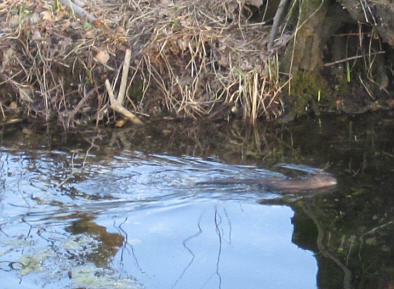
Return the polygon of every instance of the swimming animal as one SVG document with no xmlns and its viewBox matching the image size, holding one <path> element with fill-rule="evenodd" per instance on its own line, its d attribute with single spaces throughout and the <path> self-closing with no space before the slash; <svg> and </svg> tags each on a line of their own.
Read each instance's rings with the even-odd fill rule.
<svg viewBox="0 0 394 289">
<path fill-rule="evenodd" d="M 303 177 L 295 178 L 269 177 L 257 179 L 222 179 L 205 182 L 200 182 L 197 184 L 224 185 L 256 185 L 260 186 L 265 190 L 280 193 L 302 194 L 315 193 L 322 193 L 331 191 L 337 186 L 337 179 L 330 174 L 319 170 L 319 172 L 314 174 L 309 174 Z"/>
</svg>

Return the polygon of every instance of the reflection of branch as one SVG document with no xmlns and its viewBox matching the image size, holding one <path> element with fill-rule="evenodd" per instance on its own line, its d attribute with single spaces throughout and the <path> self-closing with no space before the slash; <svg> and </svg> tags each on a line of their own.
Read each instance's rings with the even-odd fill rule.
<svg viewBox="0 0 394 289">
<path fill-rule="evenodd" d="M 221 289 L 222 279 L 219 270 L 220 261 L 222 249 L 222 233 L 219 226 L 222 222 L 221 223 L 221 218 L 217 211 L 217 207 L 215 207 L 215 226 L 219 241 L 219 245 L 217 258 L 216 267 L 216 275 L 218 276 L 219 284 L 219 289 Z"/>
<path fill-rule="evenodd" d="M 135 253 L 134 248 L 135 247 L 128 243 L 128 235 L 126 231 L 122 228 L 122 225 L 126 223 L 128 219 L 127 216 L 124 221 L 118 226 L 119 229 L 122 233 L 125 239 L 121 250 L 121 261 L 123 264 L 124 252 L 124 248 L 125 250 L 127 245 L 128 246 L 131 248 L 131 254 L 137 266 L 137 267 L 141 273 L 145 273 L 144 272 L 141 267 Z"/>
<path fill-rule="evenodd" d="M 348 268 L 324 246 L 323 241 L 323 240 L 325 233 L 318 221 L 317 218 L 312 211 L 307 208 L 305 203 L 302 203 L 302 208 L 305 213 L 310 217 L 315 224 L 318 231 L 317 242 L 317 246 L 322 255 L 332 260 L 337 266 L 341 268 L 344 273 L 343 288 L 346 289 L 350 289 L 351 287 L 352 274 L 349 268 Z"/>
<path fill-rule="evenodd" d="M 223 233 L 221 228 L 219 227 L 222 223 L 222 219 L 220 215 L 218 213 L 217 206 L 215 206 L 215 216 L 214 214 L 215 229 L 218 236 L 219 241 L 219 245 L 216 263 L 216 272 L 209 276 L 209 277 L 201 287 L 202 288 L 208 287 L 207 286 L 208 282 L 216 275 L 218 278 L 219 283 L 217 288 L 221 289 L 222 287 L 222 279 L 219 268 L 220 266 L 220 262 L 222 250 L 223 236 L 222 238 Z"/>
<path fill-rule="evenodd" d="M 195 257 L 195 255 L 191 249 L 187 246 L 187 242 L 188 242 L 192 239 L 196 238 L 198 236 L 202 233 L 201 222 L 201 217 L 203 216 L 200 216 L 197 226 L 198 226 L 198 232 L 197 232 L 192 235 L 188 237 L 182 242 L 183 246 L 190 254 L 192 256 L 190 261 L 187 264 L 179 276 L 174 283 L 172 287 L 173 288 L 175 288 L 184 275 L 190 267 L 194 261 Z"/>
<path fill-rule="evenodd" d="M 11 236 L 5 232 L 2 228 L 2 226 L 6 224 L 7 223 L 2 223 L 0 226 L 0 232 L 6 236 L 8 238 Z"/>
<path fill-rule="evenodd" d="M 73 152 L 71 158 L 71 166 L 70 175 L 66 176 L 60 183 L 56 185 L 56 189 L 58 189 L 60 188 L 73 177 L 75 173 L 74 160 L 78 153 L 79 152 Z"/>
<path fill-rule="evenodd" d="M 232 234 L 232 227 L 231 222 L 226 209 L 224 207 L 223 210 L 227 221 L 228 223 L 229 228 L 228 239 L 228 243 L 231 244 Z"/>
</svg>

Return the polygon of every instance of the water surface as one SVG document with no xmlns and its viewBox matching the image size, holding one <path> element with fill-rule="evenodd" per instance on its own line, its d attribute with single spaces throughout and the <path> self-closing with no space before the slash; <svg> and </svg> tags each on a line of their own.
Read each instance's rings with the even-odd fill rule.
<svg viewBox="0 0 394 289">
<path fill-rule="evenodd" d="M 71 134 L 38 132 L 31 129 L 12 127 L 3 128 L 0 149 L 0 279 L 7 283 L 7 288 L 301 288 L 366 288 L 375 282 L 376 288 L 390 288 L 392 267 L 393 196 L 392 185 L 393 138 L 386 133 L 394 126 L 388 121 L 378 130 L 369 130 L 358 120 L 323 120 L 323 125 L 317 121 L 308 122 L 302 126 L 280 127 L 250 131 L 232 126 L 224 126 L 211 137 L 204 127 L 189 126 L 182 129 L 175 123 L 138 129 L 98 131 Z M 275 191 L 265 191 L 256 186 L 231 186 L 199 185 L 198 182 L 226 178 L 255 178 L 275 176 L 297 176 L 299 167 L 307 170 L 313 167 L 325 168 L 338 177 L 339 185 L 335 192 L 314 197 L 285 199 Z M 278 167 L 279 162 L 290 164 L 288 168 Z M 308 141 L 301 137 L 308 132 Z M 359 267 L 361 255 L 365 261 Z"/>
</svg>

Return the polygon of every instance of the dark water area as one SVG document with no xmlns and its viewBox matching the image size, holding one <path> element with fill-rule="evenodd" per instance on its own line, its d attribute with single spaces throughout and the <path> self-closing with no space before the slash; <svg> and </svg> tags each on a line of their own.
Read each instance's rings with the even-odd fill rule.
<svg viewBox="0 0 394 289">
<path fill-rule="evenodd" d="M 27 125 L 9 125 L 1 127 L 0 140 L 0 270 L 1 288 L 218 288 L 328 288 L 394 288 L 394 117 L 390 113 L 349 117 L 337 116 L 297 122 L 283 126 L 264 123 L 252 128 L 240 123 L 222 123 L 196 124 L 184 121 L 153 122 L 143 127 L 130 127 L 118 129 L 87 129 L 69 133 Z M 313 173 L 315 168 L 324 169 L 337 178 L 338 186 L 329 192 L 304 195 L 290 195 L 248 184 L 223 185 L 214 181 L 226 179 L 297 178 Z"/>
</svg>

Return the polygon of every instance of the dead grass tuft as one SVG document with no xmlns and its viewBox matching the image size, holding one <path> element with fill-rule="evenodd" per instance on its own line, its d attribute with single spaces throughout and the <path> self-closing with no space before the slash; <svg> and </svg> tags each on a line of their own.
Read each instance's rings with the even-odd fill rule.
<svg viewBox="0 0 394 289">
<path fill-rule="evenodd" d="M 0 5 L 0 80 L 1 100 L 2 115 L 6 115 L 16 108 L 24 111 L 30 116 L 41 117 L 47 120 L 57 118 L 66 128 L 93 121 L 111 123 L 115 118 L 104 83 L 109 78 L 114 90 L 118 90 L 125 51 L 131 49 L 131 69 L 128 79 L 124 106 L 135 114 L 146 117 L 161 113 L 194 118 L 209 117 L 213 118 L 226 117 L 231 110 L 240 112 L 243 118 L 253 123 L 259 118 L 272 119 L 281 115 L 279 75 L 273 72 L 277 70 L 278 64 L 273 57 L 269 56 L 266 48 L 270 29 L 261 23 L 250 23 L 241 15 L 242 1 L 232 0 L 222 1 L 216 0 L 104 1 L 72 1 L 82 9 L 74 10 L 58 1 L 34 1 L 4 0 Z"/>
</svg>

